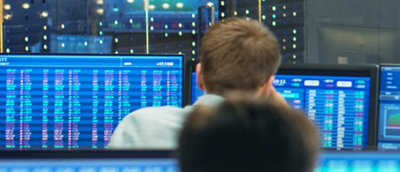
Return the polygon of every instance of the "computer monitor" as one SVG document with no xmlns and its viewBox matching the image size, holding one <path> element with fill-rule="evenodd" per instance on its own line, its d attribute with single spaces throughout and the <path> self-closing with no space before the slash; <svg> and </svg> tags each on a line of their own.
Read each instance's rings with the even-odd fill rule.
<svg viewBox="0 0 400 172">
<path fill-rule="evenodd" d="M 275 77 L 274 86 L 280 92 L 290 105 L 297 109 L 301 109 L 307 116 L 311 120 L 315 123 L 321 135 L 321 143 L 323 148 L 344 149 L 355 149 L 359 150 L 374 147 L 376 142 L 375 135 L 376 134 L 375 127 L 376 115 L 377 81 L 378 67 L 375 65 L 333 65 L 311 64 L 305 64 L 301 65 L 284 65 L 279 69 L 278 73 Z"/>
<path fill-rule="evenodd" d="M 378 71 L 377 66 L 373 65 L 360 66 L 358 65 L 332 65 L 310 64 L 303 64 L 301 65 L 282 65 L 275 77 L 274 86 L 284 97 L 290 105 L 297 109 L 302 110 L 310 120 L 314 121 L 321 134 L 321 143 L 323 148 L 334 149 L 366 149 L 372 147 L 376 144 L 375 133 L 376 110 L 377 76 Z M 191 93 L 191 101 L 196 100 L 200 91 L 195 85 L 191 85 L 193 89 Z"/>
<path fill-rule="evenodd" d="M 82 172 L 179 172 L 178 161 L 174 158 L 171 151 L 149 150 L 144 151 L 132 150 L 129 151 L 125 150 L 123 151 L 17 151 L 0 151 L 0 171 L 3 172 L 31 172 L 73 172 L 77 171 Z M 358 171 L 362 172 L 375 171 L 400 171 L 400 152 L 382 152 L 360 151 L 331 151 L 329 152 L 321 152 L 319 156 L 315 172 L 348 171 Z"/>
<path fill-rule="evenodd" d="M 188 96 L 184 99 L 189 101 L 184 103 L 187 105 L 192 104 L 201 96 L 205 94 L 205 91 L 199 88 L 197 84 L 196 77 L 197 77 L 196 68 L 196 64 L 199 62 L 197 61 L 187 61 L 186 65 L 185 76 L 185 82 L 186 80 L 185 87 L 185 92 L 188 92 L 184 95 Z"/>
<path fill-rule="evenodd" d="M 108 143 L 114 129 L 122 118 L 132 111 L 143 107 L 168 105 L 181 107 L 183 103 L 183 55 L 104 55 L 76 54 L 1 54 L 0 59 L 0 103 L 4 105 L 0 107 L 0 115 L 4 117 L 0 122 L 0 149 L 103 149 L 107 148 Z"/>
<path fill-rule="evenodd" d="M 197 100 L 198 96 L 199 98 L 200 96 L 205 94 L 205 91 L 199 88 L 197 84 L 196 78 L 197 76 L 196 72 L 192 72 L 192 82 L 191 80 L 192 84 L 190 85 L 192 85 L 191 89 L 194 90 L 190 93 L 192 94 L 191 101 L 193 103 Z"/>
<path fill-rule="evenodd" d="M 400 86 L 400 64 L 382 64 L 380 67 L 380 80 L 379 103 L 379 113 L 378 136 L 378 149 L 400 149 Z"/>
<path fill-rule="evenodd" d="M 129 151 L 125 150 L 123 151 L 30 151 L 8 152 L 0 152 L 0 171 L 3 172 L 69 172 L 146 172 L 179 172 L 176 160 L 172 158 L 171 151 L 161 151 L 157 150 L 147 151 Z"/>
<path fill-rule="evenodd" d="M 400 152 L 382 152 L 360 151 L 337 151 L 335 152 L 322 152 L 319 156 L 319 161 L 317 167 L 314 171 L 317 172 L 363 172 L 393 172 L 400 171 Z"/>
</svg>

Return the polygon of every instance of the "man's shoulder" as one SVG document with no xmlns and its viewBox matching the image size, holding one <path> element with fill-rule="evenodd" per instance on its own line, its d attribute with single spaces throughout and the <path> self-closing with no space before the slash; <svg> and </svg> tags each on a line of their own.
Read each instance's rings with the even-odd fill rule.
<svg viewBox="0 0 400 172">
<path fill-rule="evenodd" d="M 169 122 L 175 121 L 176 122 L 182 122 L 182 121 L 190 111 L 192 107 L 187 107 L 183 108 L 170 106 L 164 106 L 160 107 L 147 107 L 136 110 L 132 112 L 125 117 L 128 120 L 135 120 L 133 121 L 142 120 L 150 120 L 162 122 L 162 121 Z"/>
<path fill-rule="evenodd" d="M 110 149 L 135 148 L 144 148 L 171 149 L 176 148 L 176 136 L 179 130 L 180 130 L 187 115 L 190 112 L 191 108 L 190 106 L 183 108 L 167 106 L 161 107 L 150 107 L 142 108 L 132 112 L 128 115 L 120 122 L 118 126 L 114 132 L 109 145 Z"/>
</svg>

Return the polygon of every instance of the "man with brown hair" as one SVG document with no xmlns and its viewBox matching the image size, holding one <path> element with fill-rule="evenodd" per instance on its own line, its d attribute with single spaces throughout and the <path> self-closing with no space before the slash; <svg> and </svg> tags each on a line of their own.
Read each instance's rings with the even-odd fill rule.
<svg viewBox="0 0 400 172">
<path fill-rule="evenodd" d="M 237 172 L 270 171 L 295 172 L 310 172 L 314 170 L 319 149 L 319 139 L 317 131 L 313 124 L 300 112 L 288 107 L 282 107 L 273 103 L 265 101 L 264 99 L 251 97 L 239 94 L 239 98 L 232 98 L 228 96 L 225 101 L 214 109 L 206 106 L 196 106 L 190 114 L 185 122 L 179 138 L 177 155 L 181 172 L 218 172 L 222 171 Z"/>
<path fill-rule="evenodd" d="M 249 91 L 253 92 L 263 97 L 267 97 L 271 101 L 280 102 L 281 106 L 287 106 L 286 102 L 280 94 L 276 91 L 272 85 L 274 79 L 274 75 L 278 68 L 281 60 L 279 44 L 271 31 L 260 23 L 254 20 L 248 20 L 240 18 L 228 18 L 220 21 L 209 29 L 204 36 L 201 43 L 200 58 L 200 62 L 197 66 L 196 70 L 197 74 L 197 82 L 200 88 L 208 93 L 200 97 L 193 105 L 204 105 L 215 106 L 222 102 L 224 98 L 222 96 L 227 92 L 236 90 Z M 165 106 L 166 107 L 155 107 L 143 108 L 135 111 L 126 116 L 120 123 L 115 130 L 112 136 L 109 144 L 109 148 L 114 149 L 128 149 L 132 148 L 141 149 L 170 149 L 176 147 L 176 138 L 188 113 L 192 112 L 192 106 L 181 108 Z"/>
<path fill-rule="evenodd" d="M 261 93 L 268 94 L 273 81 L 273 76 L 276 72 L 279 66 L 281 59 L 280 48 L 274 35 L 268 29 L 258 22 L 253 20 L 248 20 L 237 18 L 231 18 L 222 21 L 216 24 L 207 31 L 202 40 L 200 54 L 201 54 L 200 63 L 197 67 L 197 72 L 200 77 L 198 81 L 200 87 L 207 91 L 207 93 L 222 94 L 226 91 L 235 90 L 260 91 Z M 264 91 L 262 88 L 265 86 Z"/>
</svg>

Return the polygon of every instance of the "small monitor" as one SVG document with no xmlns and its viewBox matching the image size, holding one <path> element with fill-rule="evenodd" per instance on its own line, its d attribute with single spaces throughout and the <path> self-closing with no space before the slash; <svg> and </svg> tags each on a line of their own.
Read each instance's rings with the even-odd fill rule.
<svg viewBox="0 0 400 172">
<path fill-rule="evenodd" d="M 100 172 L 179 172 L 176 160 L 172 158 L 170 151 L 160 151 L 156 150 L 148 151 L 130 151 L 126 150 L 124 151 L 25 151 L 11 152 L 13 151 L 0 152 L 0 171 L 21 172 Z"/>
<path fill-rule="evenodd" d="M 317 167 L 314 171 L 317 172 L 353 172 L 357 171 L 362 172 L 393 172 L 400 171 L 400 152 L 382 152 L 360 151 L 337 151 L 335 152 L 322 152 L 319 156 L 319 161 Z"/>
<path fill-rule="evenodd" d="M 329 149 L 365 149 L 375 145 L 376 98 L 378 66 L 372 65 L 361 66 L 357 65 L 339 65 L 303 64 L 301 65 L 282 65 L 275 77 L 274 86 L 284 97 L 290 105 L 297 109 L 302 110 L 307 116 L 311 120 L 316 124 L 321 134 L 321 147 Z M 192 101 L 196 100 L 200 92 L 196 85 L 192 85 Z"/>
<path fill-rule="evenodd" d="M 197 84 L 196 77 L 197 77 L 197 73 L 196 72 L 192 72 L 192 77 L 191 84 L 192 82 L 191 86 L 192 84 L 191 90 L 192 88 L 191 97 L 191 103 L 193 104 L 200 96 L 205 94 L 205 91 L 199 88 Z"/>
<path fill-rule="evenodd" d="M 167 105 L 181 107 L 183 103 L 183 55 L 111 55 L 67 54 L 1 54 L 0 59 L 0 104 L 4 104 L 0 108 L 0 114 L 3 118 L 0 123 L 0 149 L 105 149 L 116 126 L 126 115 L 135 110 L 143 107 Z"/>
<path fill-rule="evenodd" d="M 186 80 L 185 84 L 186 88 L 185 89 L 187 93 L 186 92 L 186 96 L 189 96 L 184 100 L 187 100 L 186 104 L 192 104 L 196 102 L 199 97 L 205 94 L 205 91 L 199 88 L 197 82 L 196 77 L 197 79 L 196 66 L 198 62 L 199 61 L 187 61 L 186 66 L 185 74 L 186 76 L 185 80 Z"/>
<path fill-rule="evenodd" d="M 380 67 L 380 80 L 379 103 L 379 112 L 378 135 L 378 149 L 400 149 L 400 65 L 382 64 Z"/>
</svg>

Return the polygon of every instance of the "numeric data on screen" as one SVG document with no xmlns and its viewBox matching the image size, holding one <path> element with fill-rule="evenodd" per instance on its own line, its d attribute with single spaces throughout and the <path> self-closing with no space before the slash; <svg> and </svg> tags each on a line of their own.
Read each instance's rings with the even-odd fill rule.
<svg viewBox="0 0 400 172">
<path fill-rule="evenodd" d="M 379 102 L 379 113 L 378 136 L 378 149 L 400 149 L 400 79 L 400 66 L 381 66 L 381 73 Z"/>
<path fill-rule="evenodd" d="M 132 111 L 143 107 L 168 105 L 177 107 L 182 106 L 182 56 L 85 56 L 81 57 L 65 55 L 33 56 L 16 55 L 2 58 L 0 69 L 0 104 L 6 105 L 0 107 L 1 118 L 0 123 L 0 144 L 2 149 L 102 149 L 106 148 L 113 131 L 120 120 Z"/>
<path fill-rule="evenodd" d="M 309 119 L 313 121 L 319 129 L 321 136 L 321 143 L 323 148 L 350 149 L 359 149 L 366 148 L 368 141 L 368 130 L 370 77 L 351 77 L 329 76 L 284 75 L 276 75 L 274 83 L 276 88 L 284 97 L 290 105 L 305 112 Z"/>
</svg>

